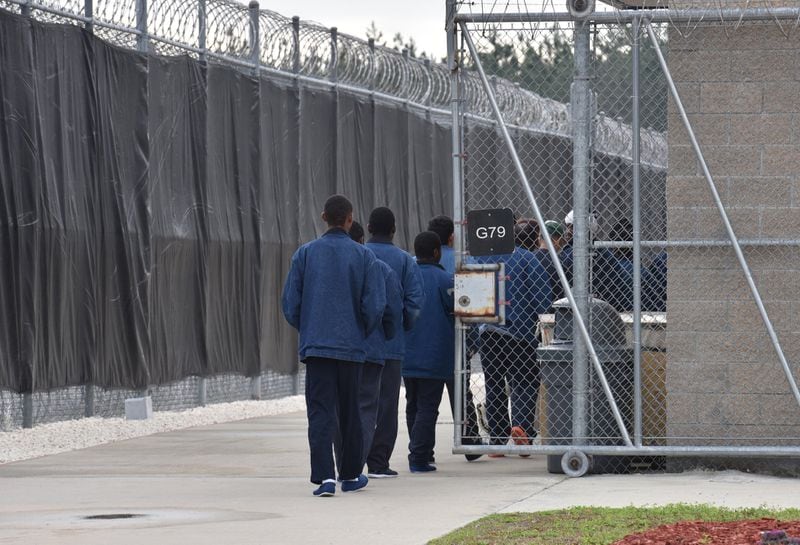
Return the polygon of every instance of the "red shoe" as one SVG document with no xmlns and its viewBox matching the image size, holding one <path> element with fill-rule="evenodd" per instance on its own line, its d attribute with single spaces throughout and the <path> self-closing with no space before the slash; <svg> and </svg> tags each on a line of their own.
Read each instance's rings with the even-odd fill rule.
<svg viewBox="0 0 800 545">
<path fill-rule="evenodd" d="M 511 430 L 511 437 L 515 445 L 530 445 L 531 441 L 527 434 L 522 428 L 518 426 L 514 426 Z M 529 457 L 529 454 L 520 454 L 521 457 Z"/>
</svg>

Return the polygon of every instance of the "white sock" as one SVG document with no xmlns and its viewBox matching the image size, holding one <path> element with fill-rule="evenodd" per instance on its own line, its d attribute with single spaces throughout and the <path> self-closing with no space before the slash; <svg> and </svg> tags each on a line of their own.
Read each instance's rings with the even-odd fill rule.
<svg viewBox="0 0 800 545">
<path fill-rule="evenodd" d="M 322 484 L 331 483 L 335 484 L 337 482 L 333 479 L 325 479 Z"/>
</svg>

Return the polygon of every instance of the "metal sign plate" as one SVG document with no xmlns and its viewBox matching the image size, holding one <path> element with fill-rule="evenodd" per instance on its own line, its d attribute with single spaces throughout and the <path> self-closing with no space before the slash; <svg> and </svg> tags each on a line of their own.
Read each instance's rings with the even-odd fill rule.
<svg viewBox="0 0 800 545">
<path fill-rule="evenodd" d="M 480 256 L 504 254 L 511 254 L 514 250 L 514 221 L 513 212 L 509 209 L 487 209 L 469 211 L 467 215 L 467 224 L 469 252 L 473 256 Z"/>
</svg>

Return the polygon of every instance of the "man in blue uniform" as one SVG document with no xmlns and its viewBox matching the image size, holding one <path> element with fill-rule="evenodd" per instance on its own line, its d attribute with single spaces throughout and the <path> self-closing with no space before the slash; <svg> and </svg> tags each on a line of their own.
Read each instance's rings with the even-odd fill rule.
<svg viewBox="0 0 800 545">
<path fill-rule="evenodd" d="M 385 363 L 382 371 L 378 412 L 375 431 L 371 448 L 367 457 L 368 475 L 374 478 L 388 478 L 397 476 L 397 472 L 391 468 L 389 463 L 396 441 L 398 429 L 398 409 L 401 380 L 401 366 L 405 351 L 405 334 L 400 330 L 397 335 L 386 343 L 385 354 Z M 392 244 L 396 229 L 394 213 L 387 207 L 378 207 L 372 211 L 369 218 L 368 229 L 371 236 L 366 245 L 376 256 L 393 270 L 401 284 L 403 303 L 403 330 L 408 331 L 412 328 L 422 305 L 422 288 L 418 268 L 411 255 Z"/>
<path fill-rule="evenodd" d="M 373 253 L 350 239 L 348 232 L 353 222 L 353 208 L 348 198 L 335 194 L 326 201 L 322 218 L 328 226 L 328 231 L 318 239 L 302 246 L 293 255 L 290 270 L 283 290 L 282 309 L 287 322 L 299 331 L 299 359 L 306 364 L 306 396 L 312 483 L 319 485 L 313 494 L 321 497 L 335 495 L 336 479 L 332 445 L 338 431 L 342 439 L 341 489 L 344 493 L 359 490 L 367 486 L 368 478 L 360 472 L 363 466 L 363 441 L 358 399 L 361 371 L 366 357 L 365 340 L 380 324 L 386 303 L 383 275 Z"/>
</svg>

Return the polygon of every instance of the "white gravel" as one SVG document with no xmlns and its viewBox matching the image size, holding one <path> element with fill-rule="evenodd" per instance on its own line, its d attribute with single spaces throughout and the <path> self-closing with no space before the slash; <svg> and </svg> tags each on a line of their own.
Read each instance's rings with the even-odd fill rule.
<svg viewBox="0 0 800 545">
<path fill-rule="evenodd" d="M 178 412 L 164 411 L 155 412 L 152 419 L 139 421 L 128 421 L 123 418 L 105 418 L 97 417 L 39 425 L 31 429 L 22 429 L 0 433 L 0 464 L 29 459 L 158 433 L 194 427 L 306 410 L 304 396 L 292 396 L 273 400 L 255 401 L 244 401 L 216 404 Z"/>
</svg>

